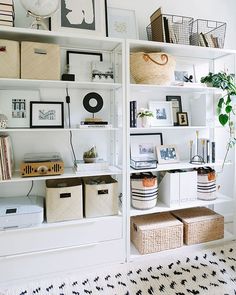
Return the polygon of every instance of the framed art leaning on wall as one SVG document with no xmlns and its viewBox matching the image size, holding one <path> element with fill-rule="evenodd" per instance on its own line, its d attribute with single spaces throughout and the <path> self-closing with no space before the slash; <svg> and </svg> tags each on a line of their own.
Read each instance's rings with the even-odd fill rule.
<svg viewBox="0 0 236 295">
<path fill-rule="evenodd" d="M 88 36 L 107 36 L 107 5 L 106 0 L 60 0 L 60 6 L 57 12 L 52 16 L 51 21 L 51 31 L 62 31 L 75 32 Z"/>
</svg>

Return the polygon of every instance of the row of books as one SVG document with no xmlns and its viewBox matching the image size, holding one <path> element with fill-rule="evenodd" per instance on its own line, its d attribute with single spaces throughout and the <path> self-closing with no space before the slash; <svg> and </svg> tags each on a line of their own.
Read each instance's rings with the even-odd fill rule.
<svg viewBox="0 0 236 295">
<path fill-rule="evenodd" d="M 220 46 L 219 47 L 219 42 L 218 37 L 216 37 L 212 34 L 204 34 L 201 32 L 202 33 L 198 34 L 198 46 L 208 47 L 219 48 Z"/>
<path fill-rule="evenodd" d="M 11 141 L 9 136 L 7 135 L 1 135 L 0 138 L 0 180 L 7 180 L 12 178 L 13 164 L 13 157 Z"/>
<path fill-rule="evenodd" d="M 131 129 L 133 127 L 137 127 L 137 101 L 130 101 L 130 125 Z"/>
<path fill-rule="evenodd" d="M 215 151 L 216 153 L 215 146 L 215 142 L 213 141 L 211 141 L 207 138 L 198 138 L 196 147 L 193 146 L 192 149 L 191 153 L 190 158 L 197 155 L 198 156 L 206 163 L 215 163 Z"/>
<path fill-rule="evenodd" d="M 0 0 L 0 26 L 5 26 L 14 27 L 15 14 L 14 9 L 14 4 L 13 0 Z"/>
</svg>

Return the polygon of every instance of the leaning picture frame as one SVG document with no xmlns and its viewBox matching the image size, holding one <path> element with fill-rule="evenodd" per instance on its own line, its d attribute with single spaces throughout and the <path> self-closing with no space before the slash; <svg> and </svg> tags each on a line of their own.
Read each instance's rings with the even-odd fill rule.
<svg viewBox="0 0 236 295">
<path fill-rule="evenodd" d="M 107 36 L 107 0 L 69 0 L 61 0 L 58 11 L 51 17 L 50 24 L 50 29 L 53 31 L 62 31 L 70 33 L 74 33 L 75 32 L 87 36 Z"/>
<path fill-rule="evenodd" d="M 149 104 L 149 109 L 153 114 L 154 115 L 151 119 L 151 127 L 168 126 L 173 126 L 173 118 L 172 107 L 172 103 L 168 101 L 150 101 Z"/>
<path fill-rule="evenodd" d="M 102 53 L 93 52 L 77 51 L 72 51 L 68 50 L 66 53 L 66 62 L 68 66 L 68 70 L 69 74 L 74 74 L 75 76 L 75 80 L 77 81 L 84 82 L 88 82 L 92 81 L 92 62 L 101 62 L 103 61 L 103 57 Z"/>
<path fill-rule="evenodd" d="M 180 162 L 178 151 L 176 146 L 174 145 L 157 145 L 156 148 L 157 160 L 159 164 L 171 163 L 175 163 Z"/>
<path fill-rule="evenodd" d="M 182 112 L 182 107 L 181 96 L 166 96 L 166 101 L 171 101 L 172 105 L 173 120 L 174 126 L 178 126 L 179 125 L 178 122 L 177 114 L 178 112 Z"/>
<path fill-rule="evenodd" d="M 47 101 L 41 101 L 39 102 L 30 102 L 30 128 L 64 128 L 64 104 L 63 102 Z"/>
<path fill-rule="evenodd" d="M 111 37 L 119 38 L 134 39 L 139 39 L 138 28 L 136 19 L 135 10 L 124 9 L 118 8 L 109 7 L 107 8 L 108 30 L 108 36 Z"/>
</svg>

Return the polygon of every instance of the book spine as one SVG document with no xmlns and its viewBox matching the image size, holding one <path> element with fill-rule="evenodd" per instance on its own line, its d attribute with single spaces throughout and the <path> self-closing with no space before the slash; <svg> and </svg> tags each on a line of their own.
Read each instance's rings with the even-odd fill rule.
<svg viewBox="0 0 236 295">
<path fill-rule="evenodd" d="M 211 152 L 212 158 L 212 163 L 215 163 L 215 142 L 212 142 L 212 148 Z"/>
<path fill-rule="evenodd" d="M 165 17 L 163 17 L 164 27 L 165 38 L 165 42 L 170 43 L 169 27 L 168 23 L 168 19 Z"/>
<path fill-rule="evenodd" d="M 206 163 L 209 163 L 210 161 L 210 141 L 211 140 L 207 139 L 206 144 Z"/>
<path fill-rule="evenodd" d="M 133 127 L 137 127 L 137 101 L 133 101 Z"/>
<path fill-rule="evenodd" d="M 133 117 L 134 107 L 133 102 L 135 101 L 130 101 L 130 126 L 131 128 L 134 127 Z"/>
</svg>

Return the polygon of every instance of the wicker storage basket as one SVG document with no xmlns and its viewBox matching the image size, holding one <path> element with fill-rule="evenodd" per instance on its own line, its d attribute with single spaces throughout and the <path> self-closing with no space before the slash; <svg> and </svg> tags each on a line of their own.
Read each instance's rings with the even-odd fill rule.
<svg viewBox="0 0 236 295">
<path fill-rule="evenodd" d="M 172 214 L 183 222 L 184 226 L 184 243 L 188 245 L 206 242 L 223 238 L 224 236 L 224 217 L 208 208 L 204 207 L 194 207 L 196 208 L 191 208 L 178 210 L 171 212 Z"/>
<path fill-rule="evenodd" d="M 146 215 L 131 217 L 131 240 L 135 246 L 141 254 L 146 254 L 179 247 L 183 246 L 183 224 L 169 213 L 162 213 Z"/>
<path fill-rule="evenodd" d="M 83 218 L 82 187 L 82 183 L 80 178 L 67 178 L 69 179 L 47 180 L 46 183 L 46 214 L 47 222 L 53 222 L 70 220 Z"/>
<path fill-rule="evenodd" d="M 20 76 L 20 53 L 19 42 L 15 41 L 9 40 L 0 39 L 0 78 L 19 78 Z"/>
<path fill-rule="evenodd" d="M 21 42 L 21 79 L 28 79 L 51 80 L 60 80 L 60 49 L 59 45 L 53 44 L 42 43 L 30 42 Z"/>
<path fill-rule="evenodd" d="M 130 64 L 131 74 L 133 78 L 137 84 L 156 84 L 160 85 L 169 84 L 173 78 L 174 74 L 174 71 L 176 63 L 174 58 L 168 54 L 162 52 L 150 53 L 139 52 L 130 54 Z"/>
</svg>

